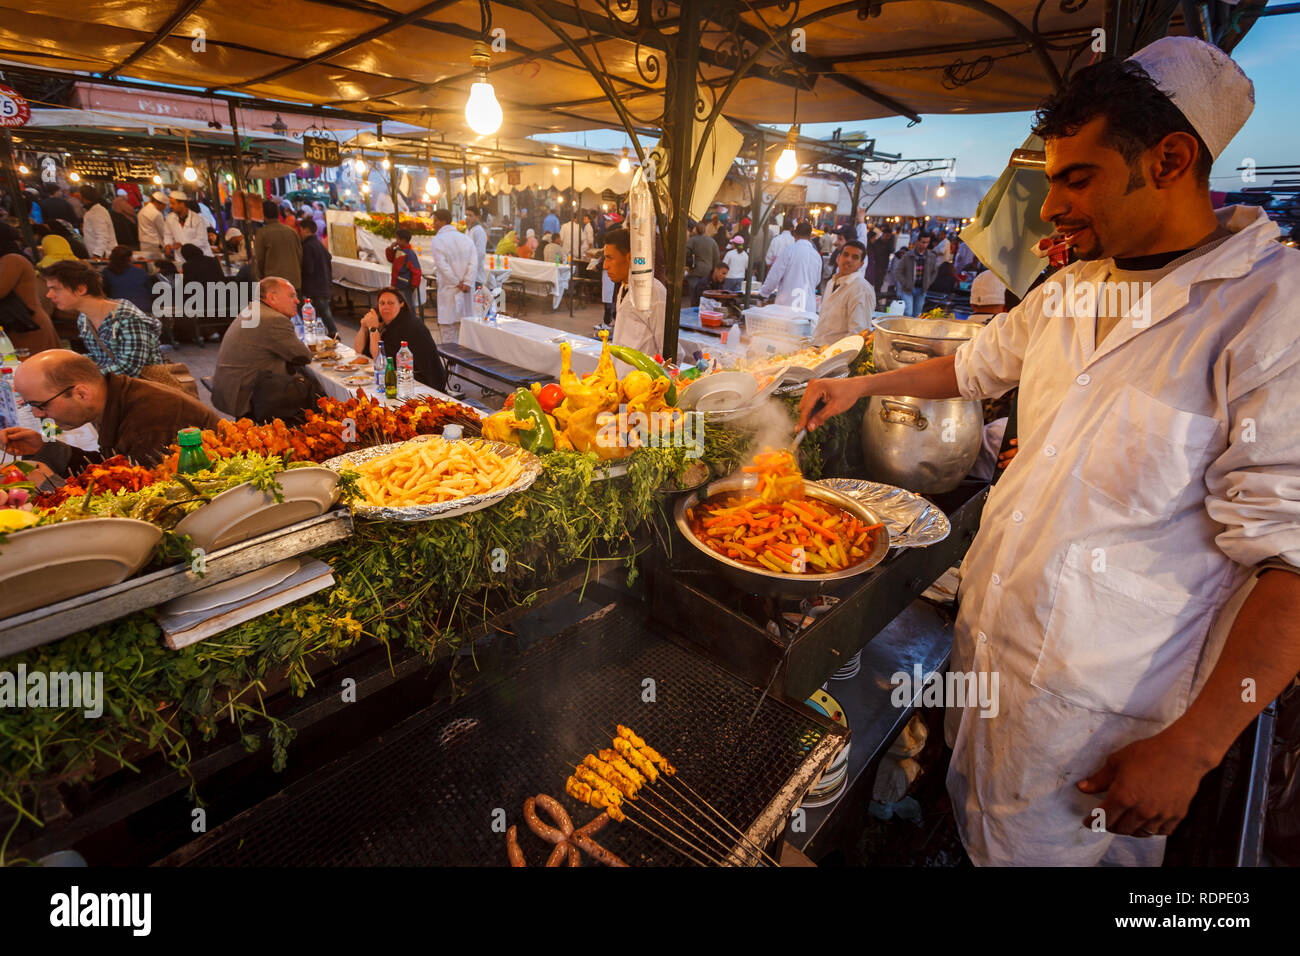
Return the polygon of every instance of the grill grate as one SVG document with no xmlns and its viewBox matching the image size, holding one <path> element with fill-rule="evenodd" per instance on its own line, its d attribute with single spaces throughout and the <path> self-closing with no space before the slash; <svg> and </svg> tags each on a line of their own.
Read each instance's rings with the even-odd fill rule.
<svg viewBox="0 0 1300 956">
<path fill-rule="evenodd" d="M 679 776 L 734 824 L 745 830 L 808 761 L 811 749 L 831 728 L 779 700 L 766 699 L 752 725 L 746 724 L 755 704 L 755 690 L 652 631 L 640 605 L 612 606 L 525 651 L 514 674 L 479 690 L 447 710 L 419 713 L 344 763 L 321 770 L 162 861 L 207 866 L 506 865 L 505 835 L 492 825 L 503 809 L 507 824 L 519 824 L 519 842 L 530 865 L 541 865 L 550 849 L 523 824 L 522 802 L 539 791 L 559 798 L 579 826 L 596 814 L 563 793 L 564 780 L 581 756 L 607 746 L 616 723 L 628 724 L 678 766 Z M 688 859 L 630 824 L 609 823 L 596 839 L 632 865 L 689 865 Z M 643 701 L 648 679 L 653 681 L 654 702 Z"/>
</svg>

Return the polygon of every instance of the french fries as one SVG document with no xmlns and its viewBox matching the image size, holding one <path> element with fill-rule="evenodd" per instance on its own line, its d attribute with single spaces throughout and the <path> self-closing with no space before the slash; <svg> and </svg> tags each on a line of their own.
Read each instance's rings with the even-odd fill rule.
<svg viewBox="0 0 1300 956">
<path fill-rule="evenodd" d="M 438 436 L 426 442 L 415 443 L 356 467 L 360 477 L 358 485 L 368 504 L 383 507 L 397 507 L 436 504 L 469 496 L 492 493 L 510 486 L 520 476 L 523 455 L 503 457 L 466 439 L 449 442 Z"/>
</svg>

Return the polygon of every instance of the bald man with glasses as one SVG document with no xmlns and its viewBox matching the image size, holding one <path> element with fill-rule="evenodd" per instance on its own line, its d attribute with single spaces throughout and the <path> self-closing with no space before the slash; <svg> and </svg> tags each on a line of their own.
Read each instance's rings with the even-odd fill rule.
<svg viewBox="0 0 1300 956">
<path fill-rule="evenodd" d="M 159 463 L 179 430 L 186 427 L 215 428 L 219 415 L 181 391 L 141 379 L 111 373 L 104 375 L 90 358 L 68 350 L 56 349 L 44 351 L 23 362 L 15 374 L 14 385 L 36 417 L 51 420 L 65 430 L 93 423 L 98 430 L 99 454 L 85 452 L 58 441 L 47 441 L 40 431 L 16 426 L 0 430 L 0 445 L 6 452 L 39 461 L 58 475 L 76 474 L 95 461 L 120 454 L 148 467 Z"/>
</svg>

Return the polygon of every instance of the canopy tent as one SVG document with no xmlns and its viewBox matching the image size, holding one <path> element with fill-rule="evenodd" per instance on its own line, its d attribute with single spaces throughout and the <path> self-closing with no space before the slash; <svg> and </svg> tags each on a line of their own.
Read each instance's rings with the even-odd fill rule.
<svg viewBox="0 0 1300 956">
<path fill-rule="evenodd" d="M 137 0 L 127 9 L 117 0 L 85 0 L 76 4 L 2 0 L 13 13 L 0 19 L 0 55 L 5 61 L 48 69 L 135 78 L 288 102 L 340 108 L 454 132 L 456 141 L 472 147 L 484 140 L 466 127 L 463 110 L 473 71 L 469 64 L 470 45 L 481 36 L 479 0 L 385 0 L 245 0 L 237 9 L 208 0 Z M 700 38 L 699 81 L 714 90 L 731 78 L 738 57 L 758 56 L 754 67 L 735 87 L 727 115 L 752 123 L 794 119 L 798 91 L 798 122 L 858 120 L 895 114 L 1004 111 L 1031 108 L 1066 69 L 1072 50 L 1103 22 L 1102 4 L 1044 4 L 1034 0 L 876 0 L 865 2 L 751 0 L 743 4 L 713 4 Z M 627 13 L 599 0 L 498 0 L 490 5 L 492 25 L 505 30 L 505 52 L 494 54 L 489 69 L 506 117 L 506 136 L 619 125 L 621 118 L 575 50 L 580 48 L 612 78 L 624 106 L 651 128 L 662 110 L 668 69 L 655 35 L 674 35 L 684 2 L 632 5 Z M 795 29 L 800 31 L 797 53 L 787 45 Z"/>
<path fill-rule="evenodd" d="M 958 177 L 947 181 L 934 177 L 916 177 L 872 186 L 864 185 L 861 203 L 872 217 L 890 217 L 895 216 L 907 218 L 960 219 L 974 216 L 976 208 L 995 181 L 995 177 Z M 943 195 L 937 193 L 942 183 Z"/>
</svg>

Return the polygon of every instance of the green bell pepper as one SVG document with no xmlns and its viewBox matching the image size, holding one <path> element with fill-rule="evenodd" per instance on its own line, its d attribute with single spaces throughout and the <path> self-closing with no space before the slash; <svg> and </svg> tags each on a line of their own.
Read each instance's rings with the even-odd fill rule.
<svg viewBox="0 0 1300 956">
<path fill-rule="evenodd" d="M 536 396 L 528 388 L 519 388 L 514 394 L 513 410 L 517 421 L 529 421 L 533 423 L 529 428 L 520 430 L 518 435 L 521 447 L 536 454 L 555 450 L 555 441 L 552 427 Z"/>
<path fill-rule="evenodd" d="M 640 351 L 624 346 L 612 346 L 610 350 L 613 357 L 622 361 L 636 369 L 649 374 L 652 378 L 657 377 L 671 378 L 666 371 L 651 357 Z M 664 397 L 667 404 L 675 407 L 677 403 L 676 383 L 672 383 L 670 378 L 670 385 Z"/>
</svg>

